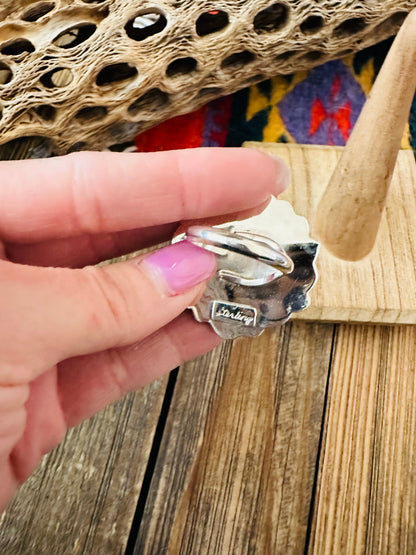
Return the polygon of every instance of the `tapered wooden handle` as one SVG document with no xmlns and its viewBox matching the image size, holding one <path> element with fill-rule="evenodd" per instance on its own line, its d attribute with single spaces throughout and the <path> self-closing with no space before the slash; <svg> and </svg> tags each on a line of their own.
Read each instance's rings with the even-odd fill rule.
<svg viewBox="0 0 416 555">
<path fill-rule="evenodd" d="M 375 242 L 402 138 L 416 88 L 416 9 L 408 16 L 395 40 L 358 120 L 346 147 L 344 153 L 318 206 L 314 224 L 314 233 L 326 247 L 336 256 L 345 260 L 360 260 L 370 252 Z"/>
</svg>

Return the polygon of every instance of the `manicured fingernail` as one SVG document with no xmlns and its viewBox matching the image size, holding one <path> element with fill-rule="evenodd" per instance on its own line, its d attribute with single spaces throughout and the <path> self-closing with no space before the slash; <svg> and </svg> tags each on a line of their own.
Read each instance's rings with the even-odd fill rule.
<svg viewBox="0 0 416 555">
<path fill-rule="evenodd" d="M 182 241 L 166 247 L 150 255 L 142 262 L 151 275 L 155 280 L 156 285 L 162 288 L 164 292 L 171 296 L 183 293 L 195 286 L 207 280 L 215 273 L 216 265 L 216 256 L 210 252 L 194 245 L 188 241 Z"/>
<path fill-rule="evenodd" d="M 291 181 L 291 173 L 290 169 L 286 163 L 279 157 L 274 155 L 270 155 L 273 159 L 277 161 L 278 165 L 277 174 L 277 186 L 279 190 L 278 192 L 283 192 L 289 185 Z"/>
</svg>

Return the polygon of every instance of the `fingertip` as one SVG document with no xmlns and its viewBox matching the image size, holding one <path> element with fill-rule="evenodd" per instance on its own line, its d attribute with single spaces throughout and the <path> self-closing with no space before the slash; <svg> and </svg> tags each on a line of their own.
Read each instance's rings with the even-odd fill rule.
<svg viewBox="0 0 416 555">
<path fill-rule="evenodd" d="M 273 155 L 267 155 L 272 158 L 277 165 L 276 196 L 282 193 L 290 185 L 291 179 L 291 171 L 289 167 L 280 157 Z"/>
<path fill-rule="evenodd" d="M 291 179 L 291 173 L 290 169 L 283 159 L 278 156 L 254 149 L 255 148 L 247 148 L 246 150 L 259 158 L 256 162 L 258 168 L 261 168 L 260 172 L 264 178 L 269 180 L 272 188 L 271 192 L 274 196 L 278 196 L 280 194 L 289 186 Z"/>
</svg>

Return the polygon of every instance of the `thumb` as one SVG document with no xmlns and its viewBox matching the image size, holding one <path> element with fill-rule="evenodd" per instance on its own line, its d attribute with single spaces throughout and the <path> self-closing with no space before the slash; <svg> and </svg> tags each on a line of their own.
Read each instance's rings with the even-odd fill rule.
<svg viewBox="0 0 416 555">
<path fill-rule="evenodd" d="M 48 368 L 65 359 L 134 343 L 151 334 L 178 316 L 202 294 L 206 281 L 215 273 L 216 261 L 215 255 L 188 242 L 184 241 L 164 248 L 149 256 L 103 267 L 90 267 L 79 270 L 27 267 L 0 262 L 3 266 L 0 272 L 0 308 L 4 317 L 0 326 L 0 356 L 2 363 L 0 374 L 0 385 L 28 382 Z"/>
</svg>

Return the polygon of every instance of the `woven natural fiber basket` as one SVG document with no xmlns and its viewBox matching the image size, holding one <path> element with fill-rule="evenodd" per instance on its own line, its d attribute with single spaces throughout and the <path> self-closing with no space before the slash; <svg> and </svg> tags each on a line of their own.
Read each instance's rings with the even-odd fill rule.
<svg viewBox="0 0 416 555">
<path fill-rule="evenodd" d="M 48 152 L 60 153 L 87 148 L 100 149 L 129 140 L 136 134 L 171 116 L 194 110 L 208 101 L 269 77 L 307 68 L 373 44 L 395 33 L 409 11 L 416 6 L 416 0 L 238 0 L 44 0 L 2 0 L 0 8 L 0 145 L 27 136 L 42 137 L 41 144 Z"/>
</svg>

